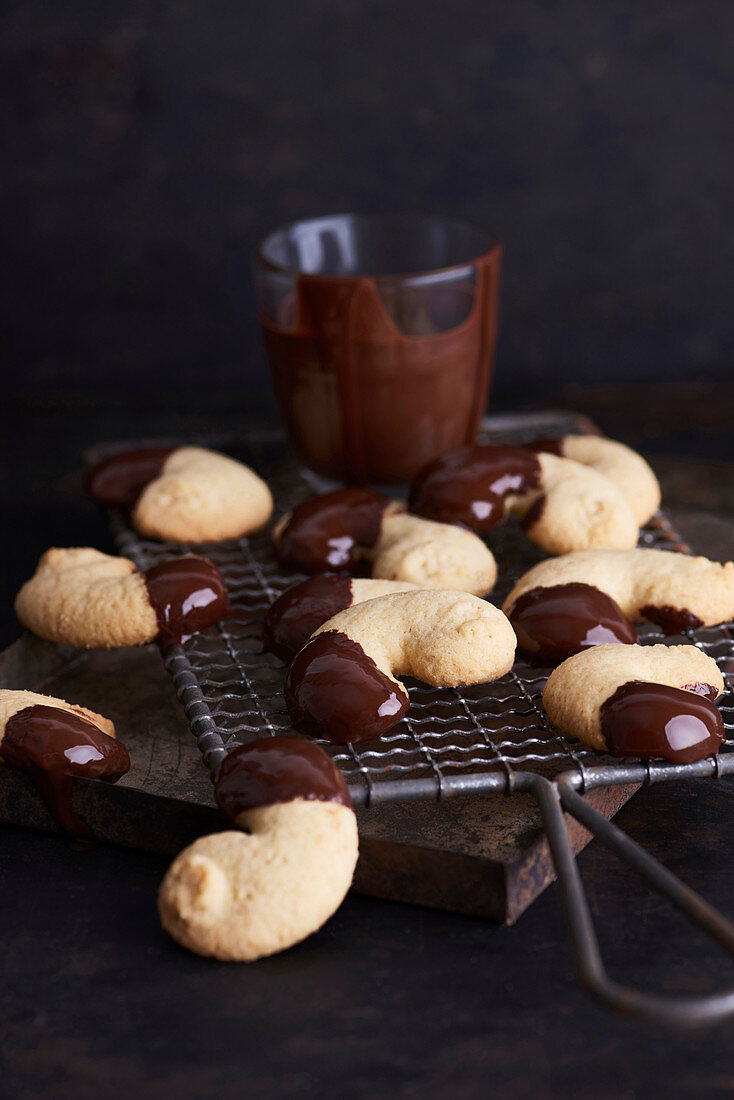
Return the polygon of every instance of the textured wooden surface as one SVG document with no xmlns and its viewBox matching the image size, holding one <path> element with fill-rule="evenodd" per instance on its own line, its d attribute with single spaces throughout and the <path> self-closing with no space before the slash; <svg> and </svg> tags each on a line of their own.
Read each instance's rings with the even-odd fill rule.
<svg viewBox="0 0 734 1100">
<path fill-rule="evenodd" d="M 28 687 L 71 700 L 82 700 L 91 708 L 112 718 L 131 755 L 132 769 L 116 786 L 90 781 L 76 781 L 73 802 L 100 839 L 163 854 L 174 854 L 198 835 L 226 827 L 213 801 L 211 783 L 156 648 L 85 652 L 50 644 L 26 634 L 0 657 L 0 683 L 9 687 Z M 535 803 L 530 797 L 495 795 L 433 802 L 384 805 L 359 811 L 362 850 L 354 888 L 368 894 L 500 919 L 515 919 L 553 877 Z M 0 767 L 0 820 L 55 831 L 55 826 L 30 782 L 17 770 Z M 632 792 L 627 788 L 594 792 L 597 806 L 611 815 Z M 588 841 L 588 834 L 573 823 L 572 832 L 577 849 Z"/>
<path fill-rule="evenodd" d="M 132 769 L 116 786 L 77 780 L 73 799 L 100 839 L 152 852 L 171 855 L 202 833 L 225 827 L 213 801 L 211 784 L 157 649 L 82 652 L 25 635 L 0 656 L 0 684 L 11 687 L 29 687 L 85 704 L 112 718 L 131 755 Z M 361 855 L 354 888 L 365 894 L 508 921 L 514 921 L 552 880 L 553 872 L 536 805 L 529 795 L 494 795 L 421 803 L 388 804 L 360 810 Z M 726 508 L 731 480 L 718 475 L 725 463 L 698 466 L 671 461 L 662 470 L 666 500 L 697 499 Z M 0 767 L 0 820 L 52 831 L 56 828 L 31 784 L 17 771 Z M 671 518 L 695 549 L 718 559 L 733 556 L 734 524 L 725 516 L 671 509 Z M 635 791 L 621 787 L 594 791 L 589 798 L 606 816 L 612 816 Z M 568 822 L 571 839 L 577 852 L 589 842 L 589 834 L 573 820 Z"/>
<path fill-rule="evenodd" d="M 614 1100 L 658 1097 L 723 1100 L 732 1094 L 733 1023 L 681 1034 L 612 1015 L 598 1007 L 576 983 L 555 890 L 546 890 L 513 927 L 352 894 L 322 931 L 291 951 L 244 968 L 214 963 L 183 952 L 161 932 L 154 898 L 169 858 L 106 844 L 84 855 L 70 851 L 59 838 L 36 830 L 4 827 L 0 841 L 0 939 L 3 945 L 3 980 L 0 984 L 0 1096 L 95 1100 L 113 1093 L 151 1100 L 170 1095 L 182 1100 L 342 1096 L 363 1100 L 427 1097 L 437 1100 L 472 1100 L 489 1094 L 519 1100 Z M 17 637 L 11 597 L 47 545 L 91 544 L 112 551 L 104 521 L 79 492 L 78 455 L 94 440 L 202 430 L 215 418 L 197 403 L 182 414 L 167 396 L 157 408 L 132 396 L 110 412 L 83 401 L 55 407 L 39 398 L 30 414 L 7 416 L 4 442 L 25 460 L 3 492 L 14 537 L 4 542 L 7 595 L 0 608 L 0 625 L 6 644 Z M 573 396 L 608 432 L 646 451 L 666 478 L 667 511 L 696 548 L 727 556 L 734 545 L 732 467 L 719 479 L 710 457 L 734 458 L 731 436 L 734 402 L 688 389 L 679 403 L 671 401 L 672 388 L 596 387 Z M 579 857 L 580 868 L 608 970 L 621 981 L 674 993 L 715 991 L 731 981 L 731 964 L 602 846 L 593 842 Z M 733 914 L 734 783 L 706 781 L 654 785 L 629 801 L 617 816 L 619 826 L 725 914 Z M 216 420 L 235 424 L 244 393 L 219 409 Z M 718 519 L 702 513 L 703 506 L 720 510 Z"/>
</svg>

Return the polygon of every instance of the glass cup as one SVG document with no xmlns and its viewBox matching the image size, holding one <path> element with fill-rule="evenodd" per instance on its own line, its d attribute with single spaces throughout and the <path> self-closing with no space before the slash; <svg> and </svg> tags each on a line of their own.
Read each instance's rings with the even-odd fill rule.
<svg viewBox="0 0 734 1100">
<path fill-rule="evenodd" d="M 281 413 L 294 448 L 305 465 L 322 476 L 352 484 L 409 482 L 420 468 L 442 452 L 474 441 L 487 402 L 497 335 L 501 245 L 490 231 L 462 221 L 418 214 L 383 215 L 344 214 L 299 221 L 270 233 L 255 252 L 254 267 L 260 322 Z"/>
</svg>

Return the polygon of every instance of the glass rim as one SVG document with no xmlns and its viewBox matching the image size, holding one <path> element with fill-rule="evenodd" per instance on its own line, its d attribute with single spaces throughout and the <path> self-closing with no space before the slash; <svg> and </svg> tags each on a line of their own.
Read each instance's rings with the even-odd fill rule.
<svg viewBox="0 0 734 1100">
<path fill-rule="evenodd" d="M 353 282 L 370 279 L 376 282 L 396 282 L 431 280 L 444 274 L 465 272 L 480 262 L 502 253 L 504 246 L 495 233 L 479 222 L 469 219 L 420 211 L 395 210 L 376 213 L 363 213 L 351 211 L 298 218 L 277 227 L 266 234 L 252 251 L 253 264 L 273 273 L 299 277 L 310 281 Z M 340 219 L 354 219 L 366 222 L 378 222 L 402 218 L 408 220 L 443 223 L 473 230 L 486 238 L 487 247 L 471 258 L 459 263 L 442 266 L 382 275 L 352 274 L 331 274 L 311 272 L 277 263 L 264 255 L 264 248 L 273 237 L 300 225 Z"/>
</svg>

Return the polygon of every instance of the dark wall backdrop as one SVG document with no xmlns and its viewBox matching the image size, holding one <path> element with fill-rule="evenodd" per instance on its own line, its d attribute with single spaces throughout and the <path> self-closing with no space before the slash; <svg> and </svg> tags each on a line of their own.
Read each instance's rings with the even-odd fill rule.
<svg viewBox="0 0 734 1100">
<path fill-rule="evenodd" d="M 261 234 L 286 219 L 333 210 L 414 207 L 470 216 L 490 224 L 506 242 L 503 324 L 498 365 L 498 393 L 541 398 L 546 387 L 568 381 L 730 377 L 734 355 L 732 196 L 734 7 L 724 2 L 473 0 L 279 0 L 249 4 L 240 0 L 74 0 L 70 4 L 5 0 L 0 65 L 4 138 L 2 203 L 4 288 L 2 304 L 9 386 L 24 394 L 46 394 L 72 386 L 85 391 L 230 389 L 241 382 L 254 407 L 266 409 L 270 400 L 254 314 L 248 253 Z"/>
</svg>

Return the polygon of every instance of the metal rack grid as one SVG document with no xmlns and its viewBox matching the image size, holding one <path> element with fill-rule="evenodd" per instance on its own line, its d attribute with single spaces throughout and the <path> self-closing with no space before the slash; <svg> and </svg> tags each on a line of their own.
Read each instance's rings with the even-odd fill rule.
<svg viewBox="0 0 734 1100">
<path fill-rule="evenodd" d="M 579 981 L 599 1000 L 618 1011 L 677 1025 L 696 1026 L 734 1014 L 734 989 L 694 996 L 665 996 L 622 986 L 607 975 L 562 812 L 572 815 L 729 953 L 734 956 L 734 926 L 579 796 L 592 787 L 650 783 L 669 779 L 716 778 L 734 773 L 734 639 L 731 624 L 692 631 L 665 641 L 690 641 L 717 660 L 727 687 L 720 704 L 728 737 L 720 755 L 686 765 L 614 759 L 563 736 L 547 722 L 540 698 L 548 670 L 517 662 L 512 673 L 495 683 L 452 692 L 410 684 L 411 705 L 405 720 L 378 743 L 343 747 L 323 744 L 345 773 L 355 803 L 442 797 L 453 794 L 524 791 L 533 795 L 539 806 L 555 869 Z M 141 540 L 118 512 L 112 514 L 112 526 L 119 549 L 144 569 L 169 555 L 191 550 L 209 555 L 225 576 L 233 603 L 233 618 L 182 645 L 168 648 L 165 662 L 212 776 L 227 752 L 240 743 L 290 728 L 282 697 L 283 667 L 261 649 L 261 619 L 275 596 L 301 576 L 283 573 L 276 560 L 267 533 L 236 542 L 192 547 Z M 280 513 L 324 487 L 285 454 L 282 435 L 270 432 L 249 440 L 246 448 L 231 447 L 231 441 L 203 440 L 223 447 L 258 469 L 269 481 Z M 482 436 L 486 442 L 514 443 L 594 428 L 576 415 L 550 413 L 534 416 L 489 418 Z M 494 532 L 490 541 L 501 575 L 492 599 L 500 604 L 515 580 L 541 556 L 518 529 L 510 525 Z M 640 545 L 690 552 L 664 516 L 659 514 L 641 533 Z M 643 643 L 664 640 L 651 624 L 640 631 Z"/>
<path fill-rule="evenodd" d="M 493 684 L 457 689 L 439 689 L 416 683 L 409 684 L 411 703 L 405 719 L 378 742 L 341 746 L 321 742 L 345 774 L 355 804 L 525 789 L 533 775 L 552 780 L 569 773 L 580 790 L 623 781 L 629 764 L 601 754 L 560 733 L 546 719 L 540 698 L 549 670 L 518 660 L 512 672 Z M 140 539 L 120 513 L 112 514 L 113 529 L 119 550 L 144 569 L 171 555 L 194 551 L 212 559 L 227 582 L 233 608 L 231 619 L 165 652 L 165 662 L 207 765 L 213 775 L 227 752 L 243 742 L 291 729 L 282 694 L 284 667 L 274 656 L 262 652 L 261 618 L 274 598 L 303 575 L 285 572 L 275 557 L 268 532 L 225 543 L 189 546 Z M 259 471 L 270 483 L 279 514 L 290 509 L 321 486 L 286 453 L 280 435 L 259 436 L 242 449 L 227 448 Z M 734 748 L 734 637 L 726 625 L 690 631 L 680 638 L 664 637 L 656 627 L 647 624 L 640 632 L 643 643 L 690 641 L 718 660 L 729 690 L 720 702 L 728 737 L 723 753 Z M 489 541 L 498 561 L 500 580 L 491 597 L 499 605 L 518 577 L 543 556 L 516 525 L 509 524 L 495 531 Z M 523 423 L 488 421 L 482 437 L 488 442 L 515 443 L 544 434 L 560 434 L 578 427 L 578 420 L 557 416 Z M 665 517 L 659 514 L 641 534 L 641 545 L 684 551 L 688 550 Z M 644 765 L 647 777 L 669 771 L 671 779 L 680 769 L 671 764 Z M 722 756 L 717 763 L 719 773 L 734 761 Z"/>
</svg>

